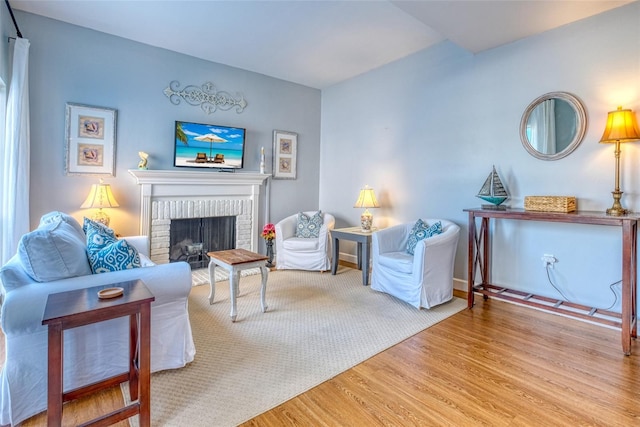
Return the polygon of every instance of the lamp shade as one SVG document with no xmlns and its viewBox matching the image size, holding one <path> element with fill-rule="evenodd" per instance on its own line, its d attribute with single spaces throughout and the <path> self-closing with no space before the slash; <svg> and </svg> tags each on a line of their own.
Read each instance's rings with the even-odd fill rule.
<svg viewBox="0 0 640 427">
<path fill-rule="evenodd" d="M 90 191 L 89 195 L 81 206 L 81 208 L 106 208 L 119 207 L 119 205 L 115 199 L 113 195 L 109 184 L 104 184 L 102 181 L 98 184 L 93 184 Z"/>
<path fill-rule="evenodd" d="M 640 140 L 640 131 L 638 128 L 636 117 L 632 110 L 628 109 L 622 109 L 622 107 L 618 107 L 617 110 L 609 112 L 605 129 L 602 137 L 599 143 L 630 142 Z"/>
<path fill-rule="evenodd" d="M 359 196 L 357 200 L 354 205 L 354 208 L 378 208 L 379 206 L 373 190 L 366 185 L 365 188 L 361 189 Z"/>
</svg>

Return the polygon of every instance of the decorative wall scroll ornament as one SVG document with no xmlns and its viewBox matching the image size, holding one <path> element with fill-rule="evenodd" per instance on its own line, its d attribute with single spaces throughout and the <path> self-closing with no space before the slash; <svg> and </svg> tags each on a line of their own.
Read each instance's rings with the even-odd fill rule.
<svg viewBox="0 0 640 427">
<path fill-rule="evenodd" d="M 172 81 L 168 87 L 164 89 L 164 93 L 169 99 L 172 104 L 178 105 L 182 99 L 189 104 L 195 106 L 200 106 L 208 115 L 219 109 L 225 111 L 229 110 L 235 107 L 237 113 L 242 113 L 247 105 L 246 101 L 242 95 L 238 93 L 236 98 L 226 91 L 217 91 L 212 82 L 206 82 L 201 86 L 189 85 L 180 90 L 180 83 L 177 81 Z"/>
</svg>

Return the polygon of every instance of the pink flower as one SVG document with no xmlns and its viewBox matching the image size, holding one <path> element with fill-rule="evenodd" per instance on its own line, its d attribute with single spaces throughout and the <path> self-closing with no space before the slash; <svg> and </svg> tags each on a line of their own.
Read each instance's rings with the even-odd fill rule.
<svg viewBox="0 0 640 427">
<path fill-rule="evenodd" d="M 262 231 L 262 236 L 265 240 L 270 241 L 274 239 L 275 237 L 275 225 L 271 223 L 267 223 L 264 227 Z"/>
</svg>

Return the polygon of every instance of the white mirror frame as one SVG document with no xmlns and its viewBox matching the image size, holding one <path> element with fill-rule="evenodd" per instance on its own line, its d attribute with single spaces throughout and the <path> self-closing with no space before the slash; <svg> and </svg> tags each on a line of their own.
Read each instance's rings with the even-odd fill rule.
<svg viewBox="0 0 640 427">
<path fill-rule="evenodd" d="M 586 133 L 587 123 L 586 111 L 581 101 L 575 96 L 566 92 L 550 92 L 539 97 L 532 101 L 523 114 L 520 125 L 520 135 L 521 141 L 525 149 L 533 156 L 542 160 L 557 160 L 566 157 L 577 148 L 582 141 Z M 574 137 L 567 147 L 560 152 L 553 154 L 545 154 L 538 151 L 532 146 L 527 136 L 527 126 L 529 118 L 534 109 L 543 102 L 555 98 L 563 100 L 570 104 L 576 113 L 576 133 Z"/>
</svg>

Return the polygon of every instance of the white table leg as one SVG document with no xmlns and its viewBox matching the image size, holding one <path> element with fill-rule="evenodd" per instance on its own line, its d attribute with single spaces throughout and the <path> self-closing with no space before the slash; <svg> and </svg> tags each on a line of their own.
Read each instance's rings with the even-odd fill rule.
<svg viewBox="0 0 640 427">
<path fill-rule="evenodd" d="M 268 307 L 266 304 L 266 288 L 269 270 L 266 266 L 262 266 L 260 267 L 262 279 L 261 292 L 261 301 L 262 311 L 265 313 Z"/>
<path fill-rule="evenodd" d="M 237 295 L 239 292 L 239 285 L 240 271 L 238 271 L 233 267 L 229 272 L 230 276 L 229 281 L 230 288 L 231 306 L 231 311 L 230 315 L 232 322 L 235 322 L 237 317 Z"/>
<path fill-rule="evenodd" d="M 209 272 L 210 286 L 209 301 L 210 305 L 212 305 L 214 301 L 215 293 L 215 271 L 216 265 L 213 260 L 210 260 L 208 268 Z"/>
</svg>

